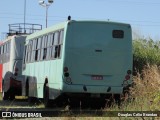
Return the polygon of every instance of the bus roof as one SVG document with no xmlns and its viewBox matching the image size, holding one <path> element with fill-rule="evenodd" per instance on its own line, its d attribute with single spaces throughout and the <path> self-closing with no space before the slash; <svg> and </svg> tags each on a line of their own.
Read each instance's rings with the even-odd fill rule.
<svg viewBox="0 0 160 120">
<path fill-rule="evenodd" d="M 104 24 L 108 23 L 111 24 L 124 25 L 122 26 L 126 25 L 127 26 L 131 24 L 117 22 L 111 21 L 100 21 L 96 20 L 98 21 L 92 20 L 81 20 L 77 21 L 73 20 L 73 21 L 70 22 L 75 22 L 88 23 L 86 22 L 91 23 L 106 23 Z"/>
<path fill-rule="evenodd" d="M 40 31 L 34 33 L 28 36 L 27 35 L 27 40 L 29 40 L 36 37 L 46 34 L 50 32 L 51 32 L 61 29 L 65 27 L 66 24 L 67 26 L 68 21 L 64 22 L 63 22 L 52 26 L 44 29 Z"/>
<path fill-rule="evenodd" d="M 9 36 L 5 39 L 0 41 L 0 45 L 4 44 L 4 43 L 13 39 L 17 37 L 24 36 L 28 36 L 26 35 L 11 35 L 13 36 Z"/>
<path fill-rule="evenodd" d="M 118 22 L 106 21 L 101 21 L 87 20 L 77 20 L 79 21 L 75 20 L 70 20 L 72 21 L 68 21 L 62 22 L 60 23 L 47 28 L 43 29 L 40 31 L 39 31 L 27 36 L 27 40 L 29 40 L 40 36 L 48 33 L 51 32 L 61 29 L 67 26 L 68 23 L 88 23 L 86 22 L 91 23 L 100 23 L 104 24 L 102 23 L 107 24 L 105 23 L 111 24 L 115 24 L 125 26 L 123 25 L 128 26 L 130 26 L 130 24 L 122 23 Z"/>
</svg>

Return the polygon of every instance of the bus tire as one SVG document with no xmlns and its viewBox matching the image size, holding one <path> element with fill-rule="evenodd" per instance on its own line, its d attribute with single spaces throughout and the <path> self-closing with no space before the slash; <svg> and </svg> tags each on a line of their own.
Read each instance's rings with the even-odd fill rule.
<svg viewBox="0 0 160 120">
<path fill-rule="evenodd" d="M 25 95 L 29 97 L 29 81 L 27 77 L 25 88 Z"/>
<path fill-rule="evenodd" d="M 37 99 L 36 97 L 28 97 L 28 103 L 36 103 Z"/>
<path fill-rule="evenodd" d="M 9 95 L 8 92 L 4 92 L 3 90 L 2 95 L 2 100 L 8 100 L 9 99 Z"/>
<path fill-rule="evenodd" d="M 10 99 L 8 100 L 14 100 L 15 98 L 15 94 L 11 92 L 10 95 Z"/>
<path fill-rule="evenodd" d="M 44 86 L 43 95 L 44 105 L 46 108 L 50 106 L 52 105 L 50 105 L 49 94 L 49 90 L 48 83 L 45 83 Z"/>
</svg>

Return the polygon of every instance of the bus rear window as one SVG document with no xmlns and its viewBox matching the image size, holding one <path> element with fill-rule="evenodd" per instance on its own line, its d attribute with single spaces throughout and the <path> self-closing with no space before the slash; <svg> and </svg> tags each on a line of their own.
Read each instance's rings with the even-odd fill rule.
<svg viewBox="0 0 160 120">
<path fill-rule="evenodd" d="M 124 31 L 122 30 L 113 30 L 112 33 L 112 37 L 115 38 L 124 38 Z"/>
</svg>

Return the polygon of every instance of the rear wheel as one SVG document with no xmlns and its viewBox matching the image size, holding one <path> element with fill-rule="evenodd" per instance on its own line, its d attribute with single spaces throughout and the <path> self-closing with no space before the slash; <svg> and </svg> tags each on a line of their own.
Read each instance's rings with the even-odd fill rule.
<svg viewBox="0 0 160 120">
<path fill-rule="evenodd" d="M 8 91 L 6 92 L 4 92 L 4 79 L 2 82 L 2 100 L 8 100 L 9 99 L 9 95 Z"/>
<path fill-rule="evenodd" d="M 44 103 L 45 107 L 49 107 L 50 105 L 49 94 L 49 90 L 48 83 L 45 83 L 44 87 L 43 96 Z"/>
<path fill-rule="evenodd" d="M 28 102 L 31 103 L 36 103 L 37 99 L 36 97 L 28 97 Z"/>
<path fill-rule="evenodd" d="M 4 92 L 3 90 L 2 95 L 2 99 L 4 100 L 8 100 L 9 99 L 9 95 L 8 92 Z"/>
<path fill-rule="evenodd" d="M 15 98 L 15 94 L 12 92 L 10 92 L 10 100 L 14 100 Z"/>
</svg>

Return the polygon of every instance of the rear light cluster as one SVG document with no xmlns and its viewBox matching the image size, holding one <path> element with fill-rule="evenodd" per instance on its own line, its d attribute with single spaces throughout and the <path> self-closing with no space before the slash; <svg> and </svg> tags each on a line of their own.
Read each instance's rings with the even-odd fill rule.
<svg viewBox="0 0 160 120">
<path fill-rule="evenodd" d="M 131 72 L 132 74 L 131 70 L 128 70 L 127 73 L 126 77 L 125 75 L 125 80 L 130 80 L 131 76 Z"/>
<path fill-rule="evenodd" d="M 19 70 L 20 69 L 16 68 L 14 70 L 14 75 L 17 76 L 18 76 L 18 72 Z"/>
<path fill-rule="evenodd" d="M 70 76 L 68 67 L 64 67 L 63 73 L 64 71 L 64 75 L 65 79 L 64 77 L 65 81 L 66 82 L 70 84 L 72 84 L 72 82 Z"/>
</svg>

